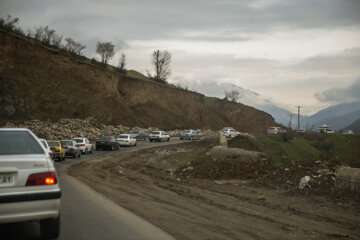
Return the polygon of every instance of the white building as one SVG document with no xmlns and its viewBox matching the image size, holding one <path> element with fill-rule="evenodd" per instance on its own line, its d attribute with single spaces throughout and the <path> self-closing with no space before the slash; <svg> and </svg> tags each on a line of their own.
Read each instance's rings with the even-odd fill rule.
<svg viewBox="0 0 360 240">
<path fill-rule="evenodd" d="M 272 135 L 277 135 L 277 134 L 286 132 L 286 130 L 281 128 L 282 127 L 275 126 L 271 126 L 273 127 L 269 127 L 267 130 L 267 134 Z"/>
</svg>

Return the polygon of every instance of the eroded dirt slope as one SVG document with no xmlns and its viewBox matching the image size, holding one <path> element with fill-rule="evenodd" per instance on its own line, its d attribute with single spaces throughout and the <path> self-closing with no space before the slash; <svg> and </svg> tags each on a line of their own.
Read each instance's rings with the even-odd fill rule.
<svg viewBox="0 0 360 240">
<path fill-rule="evenodd" d="M 226 126 L 233 126 L 239 130 L 253 132 L 264 132 L 266 127 L 274 124 L 271 116 L 254 108 L 213 98 L 209 98 L 202 95 L 145 79 L 132 78 L 120 73 L 111 67 L 102 65 L 83 57 L 69 55 L 61 50 L 45 47 L 35 41 L 0 31 L 0 121 L 9 120 L 39 119 L 41 120 L 65 118 L 79 118 L 94 117 L 104 123 L 119 124 L 144 127 L 152 126 L 166 129 L 183 128 L 202 128 L 219 129 Z"/>
</svg>

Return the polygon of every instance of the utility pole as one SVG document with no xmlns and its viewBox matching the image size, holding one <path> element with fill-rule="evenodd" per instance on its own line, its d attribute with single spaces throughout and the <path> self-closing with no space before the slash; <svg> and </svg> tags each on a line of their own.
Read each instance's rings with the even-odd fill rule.
<svg viewBox="0 0 360 240">
<path fill-rule="evenodd" d="M 289 121 L 288 128 L 291 129 L 292 129 L 292 121 L 293 113 L 290 113 L 289 116 Z"/>
<path fill-rule="evenodd" d="M 300 112 L 301 106 L 297 106 L 298 110 L 298 124 L 297 129 L 300 130 Z"/>
</svg>

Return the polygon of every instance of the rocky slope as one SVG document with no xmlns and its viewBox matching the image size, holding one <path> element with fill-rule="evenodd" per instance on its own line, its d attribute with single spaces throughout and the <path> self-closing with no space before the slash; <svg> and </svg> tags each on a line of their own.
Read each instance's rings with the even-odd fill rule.
<svg viewBox="0 0 360 240">
<path fill-rule="evenodd" d="M 61 118 L 83 118 L 92 117 L 106 124 L 147 127 L 151 126 L 167 129 L 195 127 L 200 128 L 219 129 L 226 126 L 232 126 L 241 131 L 256 133 L 264 132 L 266 127 L 274 124 L 273 118 L 265 113 L 244 105 L 207 97 L 193 92 L 183 90 L 167 85 L 157 83 L 150 80 L 133 78 L 120 73 L 111 67 L 102 65 L 83 57 L 69 55 L 62 50 L 46 47 L 35 41 L 9 33 L 0 31 L 0 121 L 35 119 L 56 121 Z"/>
</svg>

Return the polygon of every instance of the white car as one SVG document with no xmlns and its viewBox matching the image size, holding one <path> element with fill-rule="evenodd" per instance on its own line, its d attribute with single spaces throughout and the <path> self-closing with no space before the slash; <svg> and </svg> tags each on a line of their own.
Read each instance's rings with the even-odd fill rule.
<svg viewBox="0 0 360 240">
<path fill-rule="evenodd" d="M 191 129 L 183 131 L 180 135 L 180 140 L 200 140 L 202 136 L 201 130 L 200 129 L 194 130 L 195 129 Z"/>
<path fill-rule="evenodd" d="M 133 135 L 129 134 L 120 134 L 116 139 L 116 140 L 119 144 L 121 146 L 136 146 L 137 144 L 136 138 Z"/>
<path fill-rule="evenodd" d="M 225 128 L 223 129 L 223 133 L 226 138 L 232 138 L 238 136 L 240 133 L 234 129 L 230 127 Z"/>
<path fill-rule="evenodd" d="M 78 147 L 81 151 L 81 153 L 85 154 L 92 153 L 93 151 L 93 145 L 87 138 L 81 137 L 77 137 L 72 139 L 76 142 L 76 147 Z"/>
<path fill-rule="evenodd" d="M 170 141 L 170 136 L 167 132 L 163 131 L 153 131 L 149 134 L 149 138 L 148 136 L 150 142 L 156 141 L 160 142 L 165 141 Z"/>
<path fill-rule="evenodd" d="M 58 177 L 52 161 L 49 156 L 46 150 L 40 141 L 29 129 L 15 128 L 0 128 L 0 224 L 15 223 L 33 221 L 38 221 L 40 224 L 40 230 L 43 239 L 53 239 L 59 237 L 60 227 L 60 205 L 61 191 L 58 182 Z"/>
<path fill-rule="evenodd" d="M 40 142 L 44 145 L 43 146 L 47 151 L 49 155 L 53 160 L 54 156 L 54 155 L 51 149 L 50 148 L 50 147 L 46 139 L 40 138 L 39 137 Z"/>
</svg>

